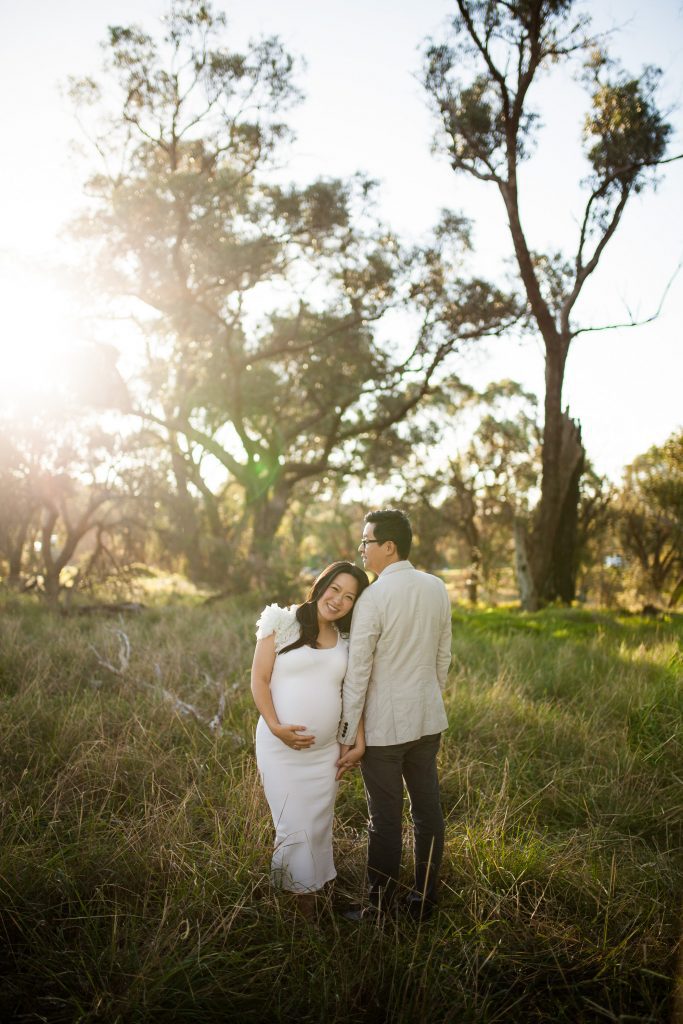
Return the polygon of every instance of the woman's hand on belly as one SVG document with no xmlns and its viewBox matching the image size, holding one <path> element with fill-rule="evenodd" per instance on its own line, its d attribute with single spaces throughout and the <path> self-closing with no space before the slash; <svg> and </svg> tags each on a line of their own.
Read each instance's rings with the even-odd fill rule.
<svg viewBox="0 0 683 1024">
<path fill-rule="evenodd" d="M 314 737 L 316 748 L 327 746 L 330 741 L 336 738 L 341 714 L 340 701 L 326 699 L 324 692 L 310 692 L 302 696 L 290 694 L 285 698 L 278 694 L 274 704 L 279 722 L 307 722 L 305 732 Z"/>
<path fill-rule="evenodd" d="M 269 727 L 272 733 L 285 744 L 291 748 L 297 750 L 305 749 L 311 746 L 315 743 L 315 736 L 306 733 L 307 726 L 303 725 L 298 725 L 277 723 Z"/>
</svg>

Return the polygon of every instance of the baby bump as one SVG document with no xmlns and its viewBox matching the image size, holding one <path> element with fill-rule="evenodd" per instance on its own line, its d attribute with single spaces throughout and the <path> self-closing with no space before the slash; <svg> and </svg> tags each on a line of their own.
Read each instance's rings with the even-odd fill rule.
<svg viewBox="0 0 683 1024">
<path fill-rule="evenodd" d="M 341 715 L 341 695 L 337 685 L 323 685 L 311 686 L 283 680 L 280 685 L 273 685 L 271 689 L 274 707 L 278 718 L 281 723 L 305 725 L 308 731 L 316 737 L 315 747 L 319 747 L 328 743 L 336 737 Z"/>
</svg>

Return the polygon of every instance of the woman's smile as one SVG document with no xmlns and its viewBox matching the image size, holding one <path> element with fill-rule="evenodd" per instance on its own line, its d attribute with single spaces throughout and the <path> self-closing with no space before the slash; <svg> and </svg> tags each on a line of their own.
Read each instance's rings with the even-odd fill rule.
<svg viewBox="0 0 683 1024">
<path fill-rule="evenodd" d="M 332 581 L 317 601 L 319 617 L 324 620 L 333 621 L 340 619 L 352 610 L 358 590 L 358 584 L 356 579 L 348 573 L 340 573 Z"/>
</svg>

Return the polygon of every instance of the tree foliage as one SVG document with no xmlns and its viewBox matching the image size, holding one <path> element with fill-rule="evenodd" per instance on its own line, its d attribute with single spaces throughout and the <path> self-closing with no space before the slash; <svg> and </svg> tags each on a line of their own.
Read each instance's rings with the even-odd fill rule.
<svg viewBox="0 0 683 1024">
<path fill-rule="evenodd" d="M 469 602 L 477 603 L 481 584 L 494 591 L 501 572 L 511 564 L 514 520 L 529 513 L 540 476 L 540 439 L 535 398 L 514 381 L 507 380 L 490 384 L 479 392 L 454 377 L 449 382 L 451 405 L 449 412 L 458 440 L 442 441 L 441 446 L 446 453 L 443 465 L 425 464 L 428 457 L 420 448 L 401 471 L 402 485 L 401 502 L 410 512 L 416 535 L 416 551 L 422 565 L 439 568 L 454 544 L 467 569 L 466 590 Z M 466 426 L 470 432 L 468 441 L 458 441 Z"/>
<path fill-rule="evenodd" d="M 662 446 L 653 446 L 626 468 L 617 506 L 616 532 L 624 557 L 637 567 L 637 578 L 640 591 L 644 596 L 660 601 L 667 595 L 675 602 L 676 592 L 683 577 L 683 432 L 674 433 Z"/>
<path fill-rule="evenodd" d="M 20 589 L 34 589 L 54 605 L 66 594 L 91 584 L 96 573 L 112 577 L 121 571 L 123 563 L 145 553 L 147 527 L 139 507 L 142 478 L 122 436 L 103 429 L 92 415 L 83 414 L 66 421 L 62 416 L 35 415 L 31 422 L 5 424 L 0 434 L 0 486 L 9 497 L 0 511 L 0 559 L 6 563 L 8 583 Z"/>
<path fill-rule="evenodd" d="M 325 179 L 298 188 L 275 181 L 271 164 L 289 135 L 281 116 L 299 95 L 293 81 L 294 62 L 276 39 L 266 39 L 237 54 L 220 43 L 226 20 L 206 3 L 175 2 L 160 41 L 137 28 L 110 28 L 103 78 L 72 83 L 73 98 L 101 124 L 103 107 L 111 111 L 104 131 L 95 128 L 92 137 L 105 167 L 89 182 L 94 205 L 76 229 L 95 252 L 95 278 L 106 282 L 112 294 L 137 301 L 149 351 L 137 392 L 137 409 L 170 457 L 178 531 L 187 541 L 188 566 L 195 577 L 222 576 L 248 536 L 250 549 L 242 553 L 258 576 L 271 558 L 273 539 L 298 488 L 328 473 L 352 473 L 371 450 L 390 463 L 405 449 L 400 427 L 438 383 L 440 369 L 459 343 L 502 330 L 520 315 L 516 300 L 483 280 L 473 280 L 443 264 L 443 249 L 467 250 L 466 226 L 455 218 L 443 220 L 429 244 L 409 250 L 377 219 L 372 206 L 373 184 L 358 176 L 348 181 Z M 394 307 L 409 308 L 420 323 L 415 340 L 390 348 L 381 333 L 382 317 Z M 223 537 L 223 558 L 215 556 Z"/>
</svg>

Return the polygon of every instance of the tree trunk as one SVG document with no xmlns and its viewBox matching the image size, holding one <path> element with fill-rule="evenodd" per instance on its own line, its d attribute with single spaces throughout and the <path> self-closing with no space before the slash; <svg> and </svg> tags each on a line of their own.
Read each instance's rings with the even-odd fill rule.
<svg viewBox="0 0 683 1024">
<path fill-rule="evenodd" d="M 45 597 L 49 606 L 53 608 L 57 607 L 59 603 L 60 587 L 60 576 L 61 570 L 57 565 L 53 565 L 48 569 L 46 569 L 44 576 L 44 589 Z"/>
<path fill-rule="evenodd" d="M 536 610 L 556 587 L 551 581 L 557 558 L 570 567 L 576 563 L 576 520 L 578 504 L 578 487 L 585 454 L 581 441 L 580 426 L 561 410 L 562 388 L 568 339 L 561 339 L 555 344 L 546 341 L 546 386 L 542 465 L 541 497 L 530 538 L 518 558 L 518 579 L 522 580 L 526 573 L 526 564 L 534 586 L 525 581 L 524 591 L 520 588 L 521 604 L 527 610 Z M 560 536 L 563 519 L 566 525 L 564 535 Z M 563 585 L 567 593 L 572 587 L 565 581 Z"/>
<path fill-rule="evenodd" d="M 26 540 L 27 532 L 27 528 L 22 528 L 19 535 L 11 545 L 8 557 L 8 584 L 12 587 L 19 587 L 21 584 L 21 575 L 24 549 Z"/>
<path fill-rule="evenodd" d="M 478 545 L 470 548 L 470 563 L 468 577 L 465 583 L 466 591 L 468 600 L 471 605 L 476 605 L 478 601 L 478 586 L 480 581 L 481 563 L 481 553 Z"/>
<path fill-rule="evenodd" d="M 252 530 L 249 554 L 249 559 L 252 569 L 254 583 L 259 587 L 267 583 L 273 572 L 273 557 L 275 536 L 289 505 L 291 498 L 291 486 L 281 484 L 256 496 L 250 501 Z"/>
<path fill-rule="evenodd" d="M 578 568 L 578 519 L 580 495 L 580 482 L 585 460 L 581 457 L 569 482 L 562 508 L 554 545 L 549 576 L 543 598 L 548 601 L 559 600 L 569 605 L 576 597 L 576 583 Z"/>
<path fill-rule="evenodd" d="M 537 611 L 539 607 L 539 597 L 533 573 L 531 567 L 528 549 L 529 543 L 525 524 L 517 517 L 514 522 L 515 562 L 515 569 L 521 605 L 524 611 Z"/>
<path fill-rule="evenodd" d="M 476 520 L 476 504 L 474 495 L 460 476 L 456 473 L 452 477 L 451 482 L 459 501 L 459 515 L 454 524 L 456 529 L 464 539 L 469 549 L 470 561 L 468 576 L 465 582 L 465 587 L 468 601 L 473 605 L 477 605 L 478 597 L 478 587 L 481 576 L 481 558 L 480 535 Z"/>
<path fill-rule="evenodd" d="M 577 467 L 585 458 L 578 428 L 562 410 L 562 389 L 567 355 L 572 338 L 568 325 L 560 331 L 552 312 L 542 294 L 520 221 L 517 194 L 516 160 L 517 131 L 508 138 L 508 182 L 500 187 L 507 211 L 510 230 L 519 269 L 532 313 L 543 338 L 545 349 L 545 391 L 541 497 L 530 538 L 520 533 L 516 546 L 521 605 L 527 610 L 536 610 L 547 595 L 554 566 L 560 523 L 566 513 L 568 525 L 577 514 L 565 505 Z M 575 553 L 564 546 L 562 558 L 572 564 L 575 560 Z M 572 543 L 572 533 L 568 530 L 566 543 Z M 573 543 L 575 547 L 576 534 L 574 529 Z"/>
<path fill-rule="evenodd" d="M 178 547 L 185 558 L 188 577 L 195 582 L 203 580 L 205 569 L 200 543 L 200 534 L 195 503 L 188 489 L 188 479 L 184 456 L 172 442 L 171 447 L 172 468 L 176 483 L 176 491 L 172 512 L 175 523 Z"/>
<path fill-rule="evenodd" d="M 536 513 L 528 551 L 530 567 L 536 593 L 536 602 L 540 602 L 545 593 L 561 506 L 560 467 L 562 440 L 562 421 L 561 396 L 565 361 L 557 345 L 546 340 L 546 358 L 544 418 L 542 457 L 541 497 Z"/>
<path fill-rule="evenodd" d="M 673 588 L 667 604 L 668 609 L 674 609 L 683 598 L 683 577 L 681 577 Z"/>
</svg>

